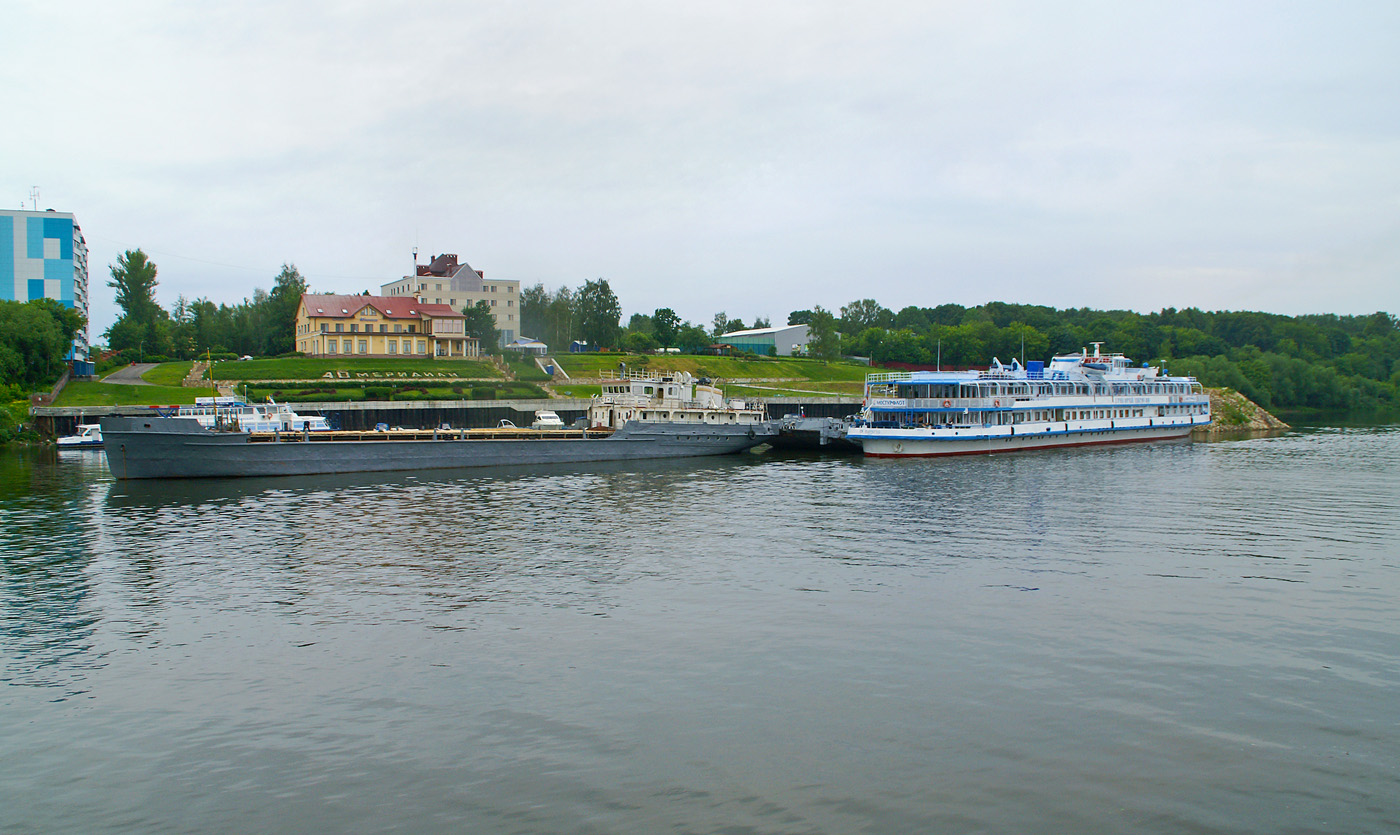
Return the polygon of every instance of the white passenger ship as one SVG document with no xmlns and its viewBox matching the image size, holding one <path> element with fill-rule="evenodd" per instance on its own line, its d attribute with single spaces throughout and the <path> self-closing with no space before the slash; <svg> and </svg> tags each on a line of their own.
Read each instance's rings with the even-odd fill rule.
<svg viewBox="0 0 1400 835">
<path fill-rule="evenodd" d="M 1101 353 L 1101 343 L 1093 343 L 1094 351 L 1053 357 L 1048 371 L 1041 362 L 1002 364 L 996 359 L 987 371 L 882 373 L 867 375 L 864 409 L 846 436 L 861 445 L 866 455 L 878 457 L 914 457 L 982 453 L 1179 438 L 1211 422 L 1209 398 L 1196 378 L 1163 376 L 1156 367 L 1133 367 L 1123 354 Z"/>
</svg>

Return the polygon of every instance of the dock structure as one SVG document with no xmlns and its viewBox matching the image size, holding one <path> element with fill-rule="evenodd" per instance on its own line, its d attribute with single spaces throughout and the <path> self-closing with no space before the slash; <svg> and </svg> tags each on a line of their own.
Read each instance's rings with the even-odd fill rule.
<svg viewBox="0 0 1400 835">
<path fill-rule="evenodd" d="M 780 420 L 778 437 L 769 442 L 775 447 L 797 449 L 825 449 L 831 451 L 859 452 L 861 447 L 846 438 L 846 432 L 850 425 L 848 419 L 827 417 L 808 417 L 790 414 L 785 416 Z"/>
</svg>

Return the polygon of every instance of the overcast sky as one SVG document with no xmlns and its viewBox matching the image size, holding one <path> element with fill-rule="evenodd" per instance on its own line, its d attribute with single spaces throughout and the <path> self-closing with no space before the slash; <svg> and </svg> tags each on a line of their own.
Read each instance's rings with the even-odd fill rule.
<svg viewBox="0 0 1400 835">
<path fill-rule="evenodd" d="M 698 324 L 720 311 L 745 320 L 872 297 L 888 308 L 996 301 L 1152 311 L 1169 306 L 1302 313 L 1400 313 L 1400 3 L 763 2 L 98 2 L 9 1 L 0 30 L 0 206 L 28 209 L 31 186 L 40 186 L 39 207 L 75 213 L 90 246 L 93 340 L 116 318 L 108 269 L 123 249 L 142 247 L 159 266 L 158 300 L 169 309 L 179 294 L 235 304 L 294 262 L 315 291 L 370 292 L 409 271 L 413 257 L 453 251 L 490 277 L 556 287 L 606 277 L 628 314 L 668 306 Z"/>
</svg>

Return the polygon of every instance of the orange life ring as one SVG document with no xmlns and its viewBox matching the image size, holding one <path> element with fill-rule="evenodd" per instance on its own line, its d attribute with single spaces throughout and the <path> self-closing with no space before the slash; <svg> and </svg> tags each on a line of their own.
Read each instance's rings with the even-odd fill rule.
<svg viewBox="0 0 1400 835">
<path fill-rule="evenodd" d="M 999 407 L 1000 403 L 999 399 L 995 399 L 997 400 L 994 400 L 994 407 Z"/>
<path fill-rule="evenodd" d="M 951 401 L 947 399 L 946 399 L 942 401 L 942 407 L 946 408 L 951 406 Z"/>
</svg>

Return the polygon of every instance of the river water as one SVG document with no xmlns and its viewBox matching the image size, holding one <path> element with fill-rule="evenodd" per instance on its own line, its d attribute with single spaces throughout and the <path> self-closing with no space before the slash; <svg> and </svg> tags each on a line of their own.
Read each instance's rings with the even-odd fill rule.
<svg viewBox="0 0 1400 835">
<path fill-rule="evenodd" d="M 1384 833 L 1400 827 L 1400 427 L 1301 430 L 1277 437 L 913 461 L 772 453 L 640 464 L 293 479 L 117 484 L 98 454 L 8 450 L 0 462 L 0 832 L 1017 833 Z"/>
</svg>

